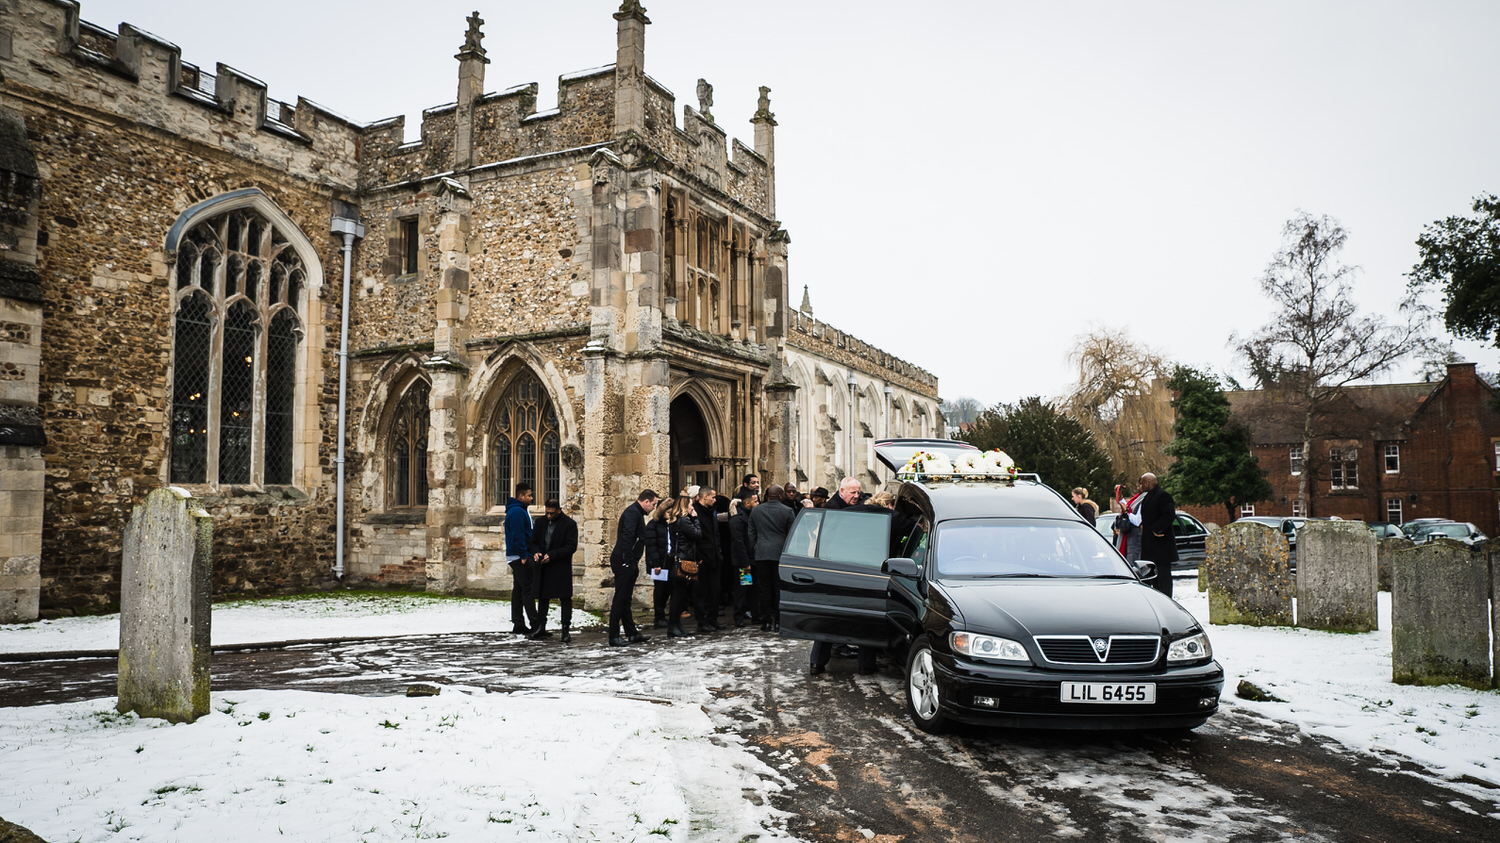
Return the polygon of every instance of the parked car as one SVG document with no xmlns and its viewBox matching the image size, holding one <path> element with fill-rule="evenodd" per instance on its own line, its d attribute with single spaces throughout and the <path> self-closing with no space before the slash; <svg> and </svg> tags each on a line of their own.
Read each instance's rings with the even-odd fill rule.
<svg viewBox="0 0 1500 843">
<path fill-rule="evenodd" d="M 1247 516 L 1237 519 L 1234 523 L 1251 522 L 1265 524 L 1281 530 L 1288 542 L 1290 548 L 1295 549 L 1296 545 L 1296 532 L 1306 523 L 1307 519 L 1299 517 L 1253 516 Z"/>
<path fill-rule="evenodd" d="M 1471 546 L 1488 538 L 1471 522 L 1439 521 L 1419 525 L 1412 534 L 1411 539 L 1418 544 L 1429 542 L 1438 538 L 1448 538 Z"/>
<path fill-rule="evenodd" d="M 1366 522 L 1366 526 L 1372 531 L 1377 539 L 1394 538 L 1402 538 L 1403 534 L 1399 526 L 1390 522 Z"/>
<path fill-rule="evenodd" d="M 1401 529 L 1404 536 L 1409 539 L 1413 539 L 1416 532 L 1425 525 L 1429 524 L 1445 522 L 1451 520 L 1446 518 L 1420 518 L 1405 522 L 1401 525 Z"/>
<path fill-rule="evenodd" d="M 1195 729 L 1216 712 L 1224 678 L 1203 628 L 1185 609 L 1143 581 L 1157 574 L 1151 562 L 1134 569 L 1061 495 L 1030 474 L 1010 481 L 897 476 L 894 513 L 806 508 L 798 513 L 780 558 L 780 628 L 782 636 L 886 649 L 906 666 L 906 706 L 917 727 L 937 733 L 953 722 L 1065 729 Z M 946 440 L 885 440 L 875 443 L 878 458 L 898 473 L 916 450 L 955 455 L 972 446 Z"/>
<path fill-rule="evenodd" d="M 1206 549 L 1207 529 L 1202 523 L 1192 516 L 1179 511 L 1174 518 L 1173 530 L 1177 547 L 1178 559 L 1173 565 L 1173 570 L 1196 570 L 1204 560 Z M 1095 527 L 1100 534 L 1113 542 L 1113 526 L 1118 513 L 1106 513 L 1095 518 Z"/>
</svg>

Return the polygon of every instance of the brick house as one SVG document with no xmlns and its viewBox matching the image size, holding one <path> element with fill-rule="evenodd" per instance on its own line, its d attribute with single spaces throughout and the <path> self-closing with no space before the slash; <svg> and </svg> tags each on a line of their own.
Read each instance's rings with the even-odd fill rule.
<svg viewBox="0 0 1500 843">
<path fill-rule="evenodd" d="M 1310 454 L 1304 451 L 1300 418 L 1281 410 L 1271 393 L 1247 390 L 1226 392 L 1237 418 L 1250 425 L 1255 453 L 1274 490 L 1273 499 L 1245 508 L 1241 515 L 1314 516 L 1400 523 L 1427 516 L 1472 522 L 1488 535 L 1500 535 L 1500 414 L 1492 407 L 1496 390 L 1477 375 L 1475 363 L 1449 364 L 1446 376 L 1441 382 L 1358 386 L 1348 387 L 1325 415 L 1320 426 L 1328 432 L 1314 441 Z M 1204 520 L 1223 522 L 1223 509 L 1192 507 L 1186 509 Z M 1308 474 L 1309 500 L 1298 499 L 1302 474 Z"/>
</svg>

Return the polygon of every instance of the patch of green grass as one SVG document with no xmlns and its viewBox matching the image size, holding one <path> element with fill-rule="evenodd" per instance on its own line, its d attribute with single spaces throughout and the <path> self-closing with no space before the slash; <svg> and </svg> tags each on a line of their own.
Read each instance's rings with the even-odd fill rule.
<svg viewBox="0 0 1500 843">
<path fill-rule="evenodd" d="M 670 837 L 672 832 L 670 827 L 679 823 L 679 820 L 669 818 L 663 820 L 658 826 L 650 831 L 649 834 L 654 835 L 659 835 L 665 837 Z"/>
<path fill-rule="evenodd" d="M 392 722 L 388 719 L 381 721 L 380 725 L 386 728 L 391 729 L 400 729 L 400 724 Z"/>
<path fill-rule="evenodd" d="M 93 712 L 92 715 L 97 722 L 103 726 L 109 727 L 127 725 L 135 719 L 131 713 L 124 713 L 113 710 L 102 710 Z"/>
<path fill-rule="evenodd" d="M 266 721 L 271 717 L 270 712 L 263 711 L 259 712 L 257 716 L 259 720 Z"/>
</svg>

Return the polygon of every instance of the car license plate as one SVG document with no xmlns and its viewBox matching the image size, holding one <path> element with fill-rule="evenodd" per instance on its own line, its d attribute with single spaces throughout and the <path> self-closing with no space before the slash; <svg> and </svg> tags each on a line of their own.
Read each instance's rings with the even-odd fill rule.
<svg viewBox="0 0 1500 843">
<path fill-rule="evenodd" d="M 1069 703 L 1102 704 L 1154 704 L 1156 700 L 1156 687 L 1154 683 L 1087 683 L 1065 682 L 1061 684 L 1060 698 L 1062 702 Z"/>
</svg>

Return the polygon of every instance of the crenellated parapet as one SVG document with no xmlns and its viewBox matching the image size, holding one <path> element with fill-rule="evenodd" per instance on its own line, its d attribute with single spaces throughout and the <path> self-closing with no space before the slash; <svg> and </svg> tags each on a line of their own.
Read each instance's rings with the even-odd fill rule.
<svg viewBox="0 0 1500 843">
<path fill-rule="evenodd" d="M 893 382 L 934 399 L 938 397 L 937 378 L 931 373 L 799 311 L 790 311 L 790 329 L 787 334 L 787 344 L 873 375 L 885 376 Z"/>
<path fill-rule="evenodd" d="M 219 63 L 212 72 L 183 61 L 178 45 L 125 22 L 117 33 L 80 19 L 80 4 L 67 0 L 42 0 L 9 5 L 6 16 L 11 52 L 0 60 L 0 69 L 12 96 L 65 102 L 72 108 L 88 109 L 226 151 L 302 178 L 351 190 L 356 184 L 358 146 L 363 130 L 346 118 L 300 96 L 294 104 L 270 98 L 265 83 L 246 73 Z"/>
</svg>

